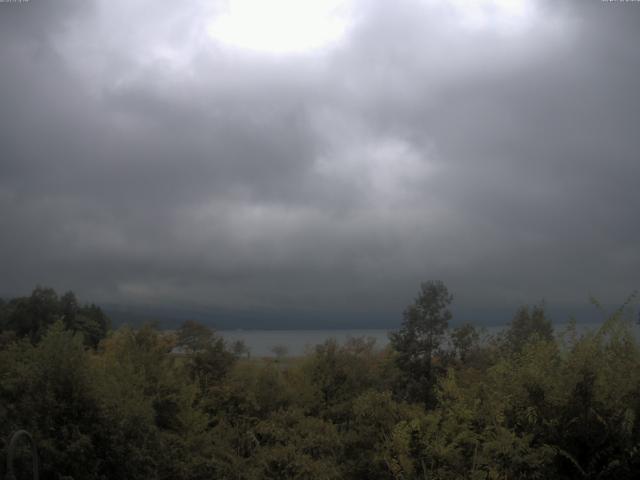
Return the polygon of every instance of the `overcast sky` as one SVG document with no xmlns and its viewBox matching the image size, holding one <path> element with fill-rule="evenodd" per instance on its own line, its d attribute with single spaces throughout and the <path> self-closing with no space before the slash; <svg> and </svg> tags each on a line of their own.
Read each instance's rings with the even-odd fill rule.
<svg viewBox="0 0 640 480">
<path fill-rule="evenodd" d="M 0 4 L 0 295 L 26 294 L 38 283 L 76 291 L 82 299 L 126 305 L 157 305 L 265 311 L 399 312 L 416 294 L 420 280 L 443 279 L 463 308 L 512 306 L 544 300 L 550 305 L 583 305 L 591 293 L 605 303 L 620 303 L 640 284 L 640 3 L 599 1 L 473 0 L 198 0 L 163 2 L 152 0 L 26 0 Z"/>
</svg>

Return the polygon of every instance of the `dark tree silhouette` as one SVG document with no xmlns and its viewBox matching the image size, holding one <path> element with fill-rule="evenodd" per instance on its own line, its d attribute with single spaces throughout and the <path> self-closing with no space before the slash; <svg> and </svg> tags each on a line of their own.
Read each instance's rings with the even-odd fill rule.
<svg viewBox="0 0 640 480">
<path fill-rule="evenodd" d="M 420 292 L 414 302 L 406 308 L 403 314 L 404 318 L 400 331 L 390 334 L 391 344 L 396 353 L 396 363 L 403 374 L 401 381 L 402 385 L 398 386 L 399 393 L 408 400 L 423 402 L 428 405 L 433 405 L 433 388 L 435 381 L 434 357 L 440 348 L 441 343 L 449 321 L 452 317 L 449 306 L 454 298 L 442 281 L 429 281 L 421 284 Z"/>
</svg>

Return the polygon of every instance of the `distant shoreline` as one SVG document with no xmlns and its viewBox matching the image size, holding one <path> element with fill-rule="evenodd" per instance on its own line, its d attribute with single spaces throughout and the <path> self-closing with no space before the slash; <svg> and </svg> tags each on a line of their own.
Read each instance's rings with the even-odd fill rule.
<svg viewBox="0 0 640 480">
<path fill-rule="evenodd" d="M 217 330 L 218 334 L 222 336 L 227 342 L 243 341 L 250 350 L 251 356 L 264 357 L 272 357 L 276 355 L 272 352 L 273 347 L 281 346 L 285 347 L 289 356 L 297 356 L 305 354 L 307 350 L 332 338 L 336 339 L 339 343 L 343 343 L 350 337 L 370 337 L 375 339 L 377 348 L 384 348 L 388 343 L 388 334 L 395 329 L 345 329 L 227 329 Z M 502 324 L 489 327 L 477 327 L 479 331 L 487 335 L 494 335 L 507 328 L 509 324 Z M 579 333 L 595 329 L 601 326 L 603 322 L 591 322 L 587 323 L 576 323 Z M 568 322 L 554 324 L 554 329 L 557 335 L 568 326 Z M 640 326 L 634 323 L 634 328 L 640 336 Z M 450 327 L 455 328 L 456 324 Z"/>
</svg>

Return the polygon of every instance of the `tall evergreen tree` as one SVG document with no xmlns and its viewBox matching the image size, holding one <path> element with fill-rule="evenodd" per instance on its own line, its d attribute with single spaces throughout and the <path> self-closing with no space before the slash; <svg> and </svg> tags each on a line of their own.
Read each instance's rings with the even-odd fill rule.
<svg viewBox="0 0 640 480">
<path fill-rule="evenodd" d="M 390 339 L 391 344 L 396 353 L 396 363 L 403 375 L 398 389 L 401 395 L 408 400 L 423 402 L 427 405 L 432 405 L 434 400 L 433 393 L 433 387 L 435 383 L 436 372 L 434 366 L 435 355 L 439 351 L 441 343 L 449 321 L 452 317 L 449 307 L 453 299 L 444 283 L 440 281 L 430 281 L 422 283 L 416 300 L 404 310 L 404 319 L 400 330 L 391 334 Z"/>
</svg>

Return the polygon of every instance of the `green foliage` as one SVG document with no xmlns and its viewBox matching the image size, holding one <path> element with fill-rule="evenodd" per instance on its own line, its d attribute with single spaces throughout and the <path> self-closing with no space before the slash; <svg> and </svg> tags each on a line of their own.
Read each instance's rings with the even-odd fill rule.
<svg viewBox="0 0 640 480">
<path fill-rule="evenodd" d="M 441 343 L 449 322 L 452 316 L 449 307 L 453 299 L 446 286 L 439 281 L 422 282 L 420 291 L 413 304 L 409 305 L 403 313 L 404 319 L 400 330 L 390 335 L 391 345 L 396 353 L 395 360 L 399 369 L 404 374 L 396 389 L 405 400 L 424 402 L 428 406 L 433 406 L 434 395 L 433 391 L 437 378 L 437 367 L 433 357 L 439 352 Z"/>
<path fill-rule="evenodd" d="M 29 297 L 11 299 L 5 307 L 5 329 L 14 332 L 17 337 L 22 338 L 27 338 L 35 343 L 43 336 L 47 328 L 52 325 L 55 321 L 61 318 L 59 300 L 57 295 L 53 289 L 37 286 Z"/>
<path fill-rule="evenodd" d="M 100 401 L 102 421 L 107 427 L 101 430 L 100 442 L 110 448 L 109 462 L 104 465 L 109 478 L 206 478 L 203 474 L 207 469 L 211 438 L 207 428 L 207 415 L 195 407 L 198 391 L 197 386 L 190 382 L 177 356 L 171 354 L 175 344 L 175 338 L 171 335 L 162 334 L 148 325 L 137 331 L 126 327 L 120 329 L 104 342 L 103 351 L 93 359 L 97 379 L 95 383 L 96 395 Z M 172 451 L 171 459 L 165 454 Z"/>
<path fill-rule="evenodd" d="M 229 372 L 236 361 L 236 357 L 234 353 L 228 351 L 222 338 L 215 338 L 217 339 L 204 349 L 192 355 L 188 364 L 188 368 L 191 378 L 197 382 L 202 392 L 206 392 L 212 385 L 220 381 Z"/>
<path fill-rule="evenodd" d="M 288 479 L 309 479 L 330 480 L 342 478 L 338 464 L 338 456 L 341 446 L 340 437 L 334 425 L 321 419 L 307 416 L 301 410 L 278 410 L 267 420 L 258 424 L 255 430 L 256 440 L 259 446 L 256 452 L 251 473 L 256 480 L 261 479 L 283 480 Z"/>
<path fill-rule="evenodd" d="M 136 329 L 122 327 L 96 343 L 81 319 L 92 307 L 80 307 L 73 293 L 58 297 L 45 288 L 30 297 L 0 303 L 4 340 L 0 347 L 0 452 L 4 454 L 9 433 L 22 427 L 32 432 L 42 455 L 42 479 L 93 480 L 119 479 L 242 480 L 281 479 L 359 480 L 470 479 L 632 479 L 640 473 L 640 344 L 620 309 L 596 331 L 579 334 L 574 323 L 556 339 L 542 308 L 520 309 L 504 336 L 498 342 L 483 342 L 470 324 L 457 328 L 449 335 L 452 351 L 441 349 L 451 297 L 441 283 L 424 284 L 421 296 L 407 310 L 403 327 L 388 350 L 379 352 L 371 339 L 352 339 L 342 345 L 331 339 L 302 358 L 288 358 L 286 362 L 243 358 L 243 348 L 230 350 L 212 330 L 190 321 L 175 333 L 161 332 L 149 325 Z M 399 385 L 401 381 L 424 382 L 433 400 L 427 405 L 422 395 L 411 395 Z M 96 309 L 92 318 L 100 323 Z"/>
<path fill-rule="evenodd" d="M 539 305 L 532 308 L 524 306 L 517 311 L 505 335 L 505 342 L 508 349 L 515 352 L 520 351 L 528 342 L 537 340 L 552 341 L 554 334 L 551 322 L 547 317 L 543 305 Z"/>
<path fill-rule="evenodd" d="M 186 320 L 177 331 L 176 346 L 182 349 L 187 353 L 192 354 L 204 350 L 210 346 L 215 339 L 215 335 L 212 329 L 198 322 L 191 320 Z"/>
<path fill-rule="evenodd" d="M 467 323 L 454 329 L 451 334 L 451 340 L 453 351 L 457 358 L 464 363 L 473 352 L 479 349 L 480 334 L 473 325 Z"/>
<path fill-rule="evenodd" d="M 12 299 L 8 302 L 0 302 L 0 346 L 18 338 L 26 338 L 35 344 L 44 336 L 47 329 L 60 319 L 67 330 L 80 333 L 86 345 L 96 348 L 99 342 L 106 336 L 110 326 L 110 320 L 97 305 L 80 305 L 74 293 L 69 291 L 60 298 L 53 289 L 37 286 L 29 297 L 21 297 Z"/>
<path fill-rule="evenodd" d="M 194 321 L 185 321 L 177 332 L 175 347 L 187 356 L 186 367 L 191 379 L 199 385 L 201 391 L 204 395 L 210 388 L 221 380 L 230 370 L 243 350 L 236 348 L 236 352 L 229 351 L 223 339 L 215 334 L 211 328 Z"/>
<path fill-rule="evenodd" d="M 92 373 L 89 366 L 88 355 L 83 346 L 81 337 L 65 330 L 61 321 L 54 323 L 38 345 L 34 346 L 27 341 L 16 342 L 0 352 L 0 427 L 0 431 L 8 433 L 23 428 L 32 432 L 38 445 L 44 470 L 64 472 L 68 475 L 77 478 L 98 478 L 94 473 L 97 465 L 100 461 L 100 453 L 90 438 L 98 417 L 98 407 L 91 390 Z"/>
<path fill-rule="evenodd" d="M 346 418 L 352 399 L 368 389 L 376 386 L 380 381 L 378 370 L 380 366 L 381 357 L 374 352 L 374 341 L 370 339 L 350 339 L 344 346 L 340 346 L 335 340 L 331 339 L 322 344 L 317 346 L 314 354 L 307 359 L 303 366 L 305 374 L 314 390 L 312 411 L 317 412 L 322 411 L 326 417 L 331 419 L 335 422 L 340 422 Z"/>
</svg>

